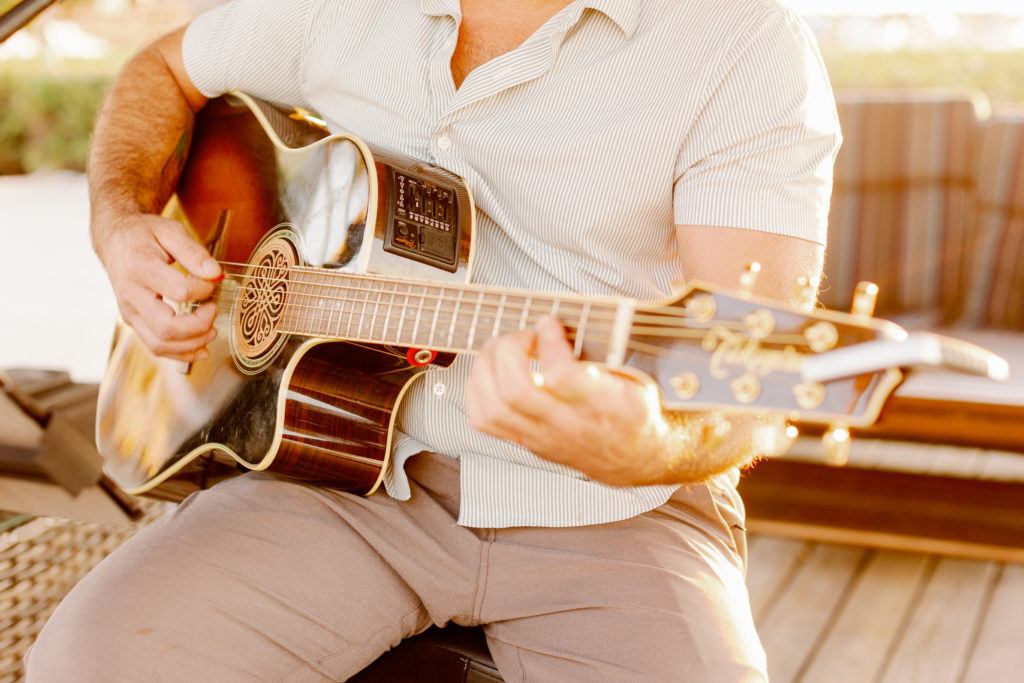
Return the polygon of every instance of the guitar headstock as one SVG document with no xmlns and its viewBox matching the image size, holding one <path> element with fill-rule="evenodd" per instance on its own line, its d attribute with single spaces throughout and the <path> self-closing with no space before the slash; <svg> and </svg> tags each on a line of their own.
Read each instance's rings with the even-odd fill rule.
<svg viewBox="0 0 1024 683">
<path fill-rule="evenodd" d="M 798 282 L 795 300 L 808 305 L 789 304 L 756 296 L 751 292 L 756 269 L 750 268 L 735 291 L 694 281 L 681 297 L 667 307 L 637 307 L 626 364 L 649 375 L 661 389 L 663 406 L 669 410 L 746 412 L 781 415 L 786 421 L 827 425 L 826 448 L 841 462 L 849 447 L 849 427 L 863 427 L 875 422 L 886 400 L 905 377 L 906 369 L 920 363 L 999 378 L 1001 359 L 978 347 L 930 333 L 909 333 L 894 323 L 872 317 L 878 287 L 866 282 L 857 287 L 851 313 L 812 308 L 814 283 Z"/>
</svg>

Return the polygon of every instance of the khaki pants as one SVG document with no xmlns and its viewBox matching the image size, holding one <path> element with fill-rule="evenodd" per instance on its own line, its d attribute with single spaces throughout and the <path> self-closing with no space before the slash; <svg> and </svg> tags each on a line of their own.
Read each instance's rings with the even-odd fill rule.
<svg viewBox="0 0 1024 683">
<path fill-rule="evenodd" d="M 765 657 L 754 629 L 743 577 L 742 513 L 734 490 L 709 484 L 684 487 L 662 508 L 624 522 L 575 528 L 470 529 L 456 525 L 459 485 L 457 460 L 421 453 L 407 467 L 413 483 L 412 500 L 398 503 L 383 493 L 364 498 L 285 481 L 258 472 L 241 476 L 187 499 L 173 514 L 156 522 L 100 564 L 61 604 L 28 655 L 28 683 L 82 681 L 343 681 L 399 641 L 434 624 L 484 625 L 493 657 L 507 681 L 764 681 Z"/>
</svg>

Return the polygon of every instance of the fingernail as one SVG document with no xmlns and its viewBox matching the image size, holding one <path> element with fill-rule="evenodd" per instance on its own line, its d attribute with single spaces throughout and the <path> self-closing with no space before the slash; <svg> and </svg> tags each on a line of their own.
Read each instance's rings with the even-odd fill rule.
<svg viewBox="0 0 1024 683">
<path fill-rule="evenodd" d="M 208 343 L 216 338 L 218 333 L 216 329 L 212 329 L 207 338 L 207 343 Z"/>
<path fill-rule="evenodd" d="M 195 358 L 196 361 L 200 361 L 208 358 L 209 354 L 207 350 L 204 349 L 197 352 Z"/>
<path fill-rule="evenodd" d="M 215 259 L 211 258 L 207 258 L 202 263 L 200 267 L 201 272 L 204 273 L 207 279 L 212 279 L 218 277 L 218 273 L 221 279 L 224 276 L 220 269 L 219 265 Z"/>
</svg>

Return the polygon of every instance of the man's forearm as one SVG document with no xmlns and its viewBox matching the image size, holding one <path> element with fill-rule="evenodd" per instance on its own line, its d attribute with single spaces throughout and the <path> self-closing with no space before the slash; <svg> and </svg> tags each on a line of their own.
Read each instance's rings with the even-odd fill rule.
<svg viewBox="0 0 1024 683">
<path fill-rule="evenodd" d="M 194 116 L 192 107 L 182 92 L 157 43 L 141 52 L 128 63 L 112 87 L 98 116 L 89 155 L 88 170 L 92 216 L 92 235 L 94 246 L 102 259 L 104 245 L 115 222 L 109 219 L 114 216 L 159 212 L 173 191 L 187 155 Z"/>
</svg>

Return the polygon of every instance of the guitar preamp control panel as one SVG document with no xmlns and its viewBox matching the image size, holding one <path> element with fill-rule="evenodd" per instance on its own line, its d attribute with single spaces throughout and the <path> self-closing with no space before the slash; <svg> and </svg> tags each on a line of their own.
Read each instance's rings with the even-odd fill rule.
<svg viewBox="0 0 1024 683">
<path fill-rule="evenodd" d="M 459 209 L 455 188 L 422 177 L 408 171 L 389 167 L 388 180 L 389 199 L 388 220 L 384 245 L 385 250 L 453 272 L 457 270 L 461 237 Z"/>
</svg>

